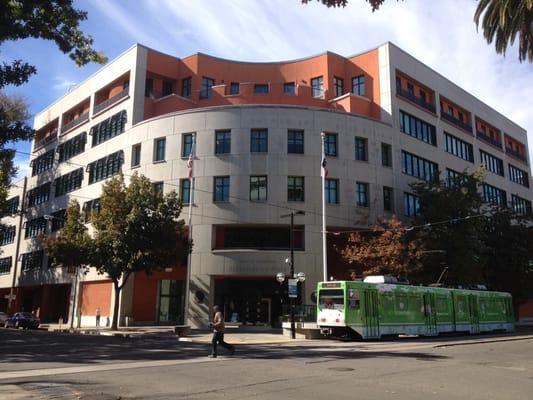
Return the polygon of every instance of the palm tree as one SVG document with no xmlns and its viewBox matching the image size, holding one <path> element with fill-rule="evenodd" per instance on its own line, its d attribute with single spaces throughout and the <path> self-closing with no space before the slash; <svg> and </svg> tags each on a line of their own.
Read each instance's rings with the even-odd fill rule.
<svg viewBox="0 0 533 400">
<path fill-rule="evenodd" d="M 495 47 L 497 52 L 505 55 L 507 47 L 515 42 L 517 34 L 519 38 L 519 57 L 520 61 L 528 60 L 533 63 L 533 0 L 480 0 L 474 16 L 474 20 L 478 28 L 482 17 L 482 23 L 483 35 L 489 44 L 495 41 Z"/>
</svg>

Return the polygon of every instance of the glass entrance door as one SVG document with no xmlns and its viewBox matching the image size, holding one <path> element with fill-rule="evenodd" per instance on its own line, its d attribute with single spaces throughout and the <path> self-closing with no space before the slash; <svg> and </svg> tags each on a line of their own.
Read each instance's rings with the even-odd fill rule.
<svg viewBox="0 0 533 400">
<path fill-rule="evenodd" d="M 169 324 L 174 323 L 179 324 L 183 324 L 183 295 L 184 291 L 183 286 L 183 281 L 169 280 L 160 280 L 159 309 L 158 322 L 161 324 Z"/>
</svg>

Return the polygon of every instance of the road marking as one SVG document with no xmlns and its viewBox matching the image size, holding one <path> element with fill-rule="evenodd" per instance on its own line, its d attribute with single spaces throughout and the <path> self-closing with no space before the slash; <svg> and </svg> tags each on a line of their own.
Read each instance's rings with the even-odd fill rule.
<svg viewBox="0 0 533 400">
<path fill-rule="evenodd" d="M 131 369 L 181 365 L 186 364 L 206 363 L 213 362 L 218 362 L 230 360 L 230 358 L 202 359 L 196 358 L 194 359 L 170 360 L 147 361 L 109 364 L 93 365 L 87 365 L 81 366 L 31 370 L 0 372 L 0 380 L 46 376 L 83 373 Z"/>
</svg>

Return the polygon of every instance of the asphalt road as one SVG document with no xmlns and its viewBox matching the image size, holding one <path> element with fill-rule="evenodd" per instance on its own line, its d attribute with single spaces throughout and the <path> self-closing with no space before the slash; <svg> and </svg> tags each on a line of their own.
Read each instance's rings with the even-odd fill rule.
<svg viewBox="0 0 533 400">
<path fill-rule="evenodd" d="M 284 345 L 240 345 L 234 357 L 223 356 L 216 359 L 207 358 L 208 346 L 178 341 L 173 337 L 157 335 L 129 339 L 0 329 L 0 398 L 4 400 L 23 399 L 309 399 L 339 400 L 344 399 L 470 399 L 496 399 L 531 400 L 533 396 L 533 339 L 484 343 L 455 344 L 463 338 L 441 339 L 411 339 L 375 342 L 306 341 Z"/>
</svg>

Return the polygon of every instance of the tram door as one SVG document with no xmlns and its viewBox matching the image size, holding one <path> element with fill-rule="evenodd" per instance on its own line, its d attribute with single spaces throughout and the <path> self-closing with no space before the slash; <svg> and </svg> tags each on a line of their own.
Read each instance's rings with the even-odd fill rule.
<svg viewBox="0 0 533 400">
<path fill-rule="evenodd" d="M 435 298 L 434 294 L 430 293 L 424 293 L 423 298 L 424 302 L 424 306 L 425 322 L 427 331 L 427 335 L 432 336 L 436 336 L 438 333 L 437 328 L 436 313 L 435 302 Z"/>
<path fill-rule="evenodd" d="M 378 299 L 378 295 L 377 290 L 364 290 L 364 306 L 365 318 L 366 334 L 366 338 L 380 338 L 379 327 L 379 316 Z"/>
<path fill-rule="evenodd" d="M 479 311 L 478 306 L 477 299 L 475 295 L 468 295 L 468 305 L 470 317 L 470 323 L 471 327 L 470 332 L 475 334 L 480 332 L 479 321 Z"/>
</svg>

